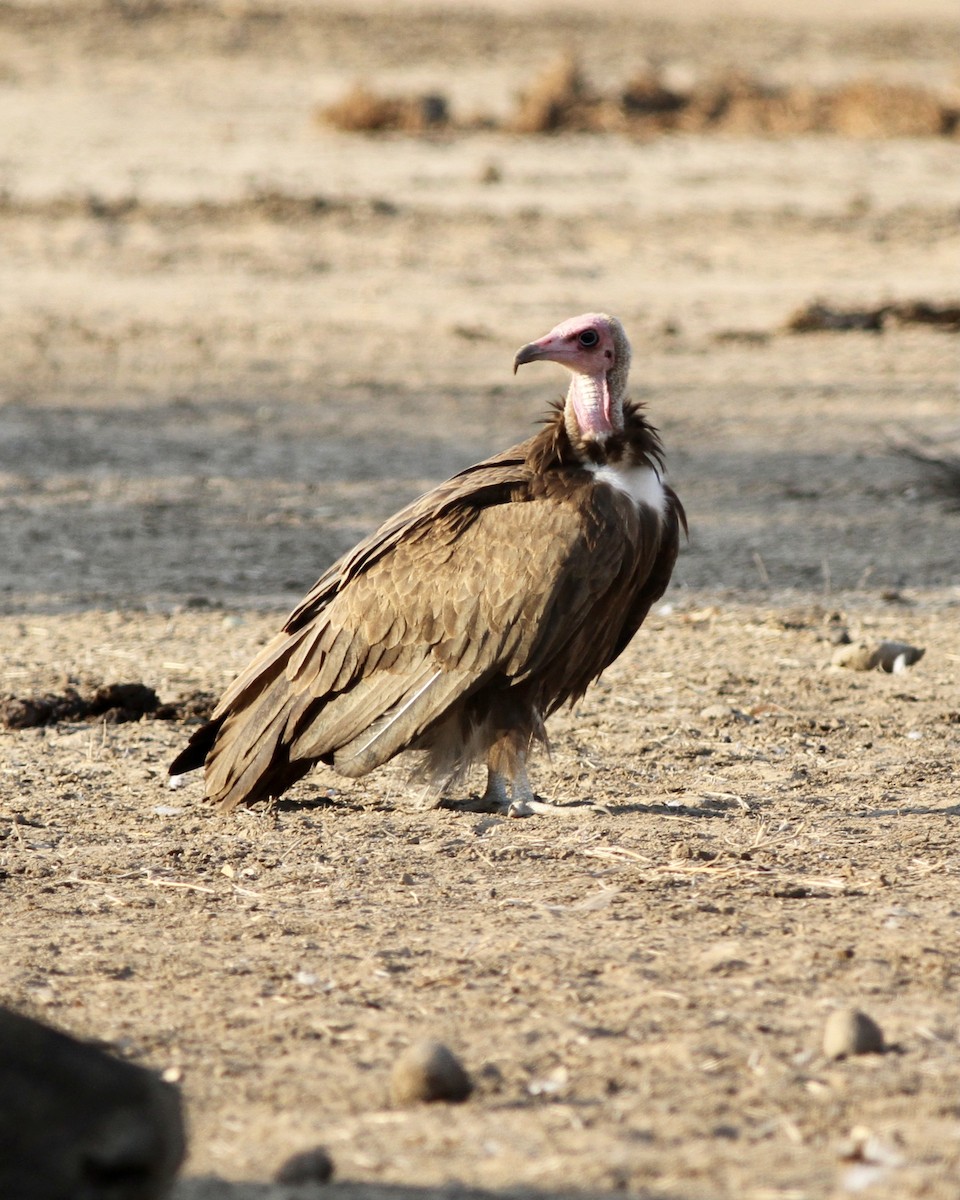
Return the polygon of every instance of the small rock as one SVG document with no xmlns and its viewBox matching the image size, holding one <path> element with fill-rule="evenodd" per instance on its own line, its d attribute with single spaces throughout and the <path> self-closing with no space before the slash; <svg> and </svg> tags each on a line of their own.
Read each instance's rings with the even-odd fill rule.
<svg viewBox="0 0 960 1200">
<path fill-rule="evenodd" d="M 296 1153 L 285 1160 L 274 1175 L 274 1182 L 281 1184 L 294 1185 L 314 1183 L 324 1184 L 330 1180 L 334 1172 L 334 1166 L 332 1158 L 324 1147 L 319 1146 L 312 1149 Z"/>
<path fill-rule="evenodd" d="M 390 1091 L 393 1103 L 399 1105 L 439 1101 L 461 1102 L 467 1099 L 473 1089 L 473 1085 L 463 1066 L 449 1048 L 437 1041 L 424 1040 L 410 1047 L 397 1058 L 391 1074 Z"/>
<path fill-rule="evenodd" d="M 898 673 L 917 662 L 924 656 L 925 650 L 900 641 L 882 641 L 876 649 L 877 666 L 889 673 Z"/>
<path fill-rule="evenodd" d="M 494 1062 L 487 1062 L 480 1069 L 478 1075 L 478 1085 L 482 1091 L 493 1094 L 501 1093 L 505 1086 L 505 1080 L 502 1071 Z"/>
<path fill-rule="evenodd" d="M 852 1055 L 884 1052 L 884 1037 L 882 1031 L 873 1019 L 858 1010 L 849 1008 L 834 1011 L 826 1022 L 823 1039 L 823 1052 L 829 1059 L 836 1059 Z"/>
<path fill-rule="evenodd" d="M 709 705 L 700 710 L 699 717 L 704 720 L 717 721 L 722 721 L 726 720 L 734 715 L 733 709 L 728 705 L 720 703 Z"/>
<path fill-rule="evenodd" d="M 569 1073 L 565 1067 L 559 1066 L 543 1077 L 531 1080 L 527 1086 L 528 1092 L 534 1096 L 554 1096 L 561 1092 L 567 1085 L 569 1081 Z"/>
<path fill-rule="evenodd" d="M 742 956 L 742 945 L 736 939 L 726 939 L 715 942 L 700 953 L 698 957 L 699 966 L 704 973 L 710 973 L 728 975 L 748 968 L 749 964 Z"/>
<path fill-rule="evenodd" d="M 832 662 L 834 666 L 851 670 L 864 671 L 872 670 L 876 664 L 875 655 L 875 647 L 863 641 L 843 643 L 837 648 L 832 657 Z"/>
<path fill-rule="evenodd" d="M 873 643 L 862 640 L 848 644 L 839 646 L 832 656 L 833 666 L 854 670 L 865 671 L 880 669 L 888 673 L 898 673 L 920 660 L 925 652 L 924 648 L 916 647 L 904 642 L 889 640 Z"/>
</svg>

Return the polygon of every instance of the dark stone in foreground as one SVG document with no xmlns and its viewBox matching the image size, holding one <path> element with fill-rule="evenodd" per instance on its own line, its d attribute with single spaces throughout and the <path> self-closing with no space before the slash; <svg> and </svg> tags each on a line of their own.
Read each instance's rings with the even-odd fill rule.
<svg viewBox="0 0 960 1200">
<path fill-rule="evenodd" d="M 0 1195 L 6 1200 L 156 1200 L 167 1193 L 185 1153 L 185 1139 L 179 1094 L 150 1071 L 114 1058 L 95 1046 L 84 1043 L 29 1018 L 0 1008 Z"/>
<path fill-rule="evenodd" d="M 314 1183 L 323 1184 L 329 1181 L 334 1171 L 333 1161 L 324 1147 L 319 1146 L 312 1149 L 294 1154 L 283 1163 L 275 1174 L 275 1182 L 282 1184 L 295 1185 Z"/>
</svg>

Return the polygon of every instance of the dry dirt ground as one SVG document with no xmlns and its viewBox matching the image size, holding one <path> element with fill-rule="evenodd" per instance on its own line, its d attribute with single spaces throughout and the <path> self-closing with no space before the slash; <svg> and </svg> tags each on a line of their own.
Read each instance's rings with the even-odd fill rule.
<svg viewBox="0 0 960 1200">
<path fill-rule="evenodd" d="M 896 139 L 454 135 L 430 138 L 349 136 L 318 126 L 312 113 L 359 79 L 396 93 L 440 89 L 465 108 L 506 111 L 534 71 L 571 46 L 594 77 L 624 79 L 650 63 L 681 80 L 736 65 L 781 83 L 866 78 L 926 85 L 957 97 L 956 6 L 923 0 L 900 22 L 894 6 L 806 5 L 802 20 L 755 0 L 720 20 L 713 5 L 351 7 L 33 1 L 0 5 L 0 692 L 21 696 L 142 680 L 166 700 L 223 688 L 332 557 L 425 486 L 522 436 L 563 383 L 554 367 L 510 377 L 512 351 L 569 314 L 601 306 L 622 316 L 635 341 L 634 388 L 661 427 L 692 528 L 671 592 L 629 650 L 577 709 L 552 721 L 553 758 L 536 763 L 537 789 L 571 808 L 561 816 L 515 822 L 420 808 L 402 764 L 353 785 L 319 773 L 276 809 L 222 816 L 205 806 L 198 784 L 166 791 L 164 767 L 190 731 L 177 721 L 79 722 L 0 732 L 0 998 L 179 1079 L 189 1107 L 192 1148 L 176 1200 L 292 1196 L 267 1182 L 287 1154 L 323 1142 L 335 1160 L 339 1196 L 398 1198 L 639 1194 L 659 1198 L 955 1197 L 960 1183 L 960 511 L 920 466 L 890 451 L 893 434 L 957 435 L 958 335 L 919 326 L 799 336 L 782 328 L 798 305 L 958 300 L 960 140 Z M 397 1052 L 427 1034 L 456 1049 L 478 1084 L 460 1107 L 390 1108 L 386 1083 Z M 887 1053 L 829 1062 L 819 1048 L 826 1016 L 848 1003 L 871 1013 L 887 1034 Z M 839 629 L 856 638 L 898 637 L 926 649 L 902 674 L 831 668 Z"/>
</svg>

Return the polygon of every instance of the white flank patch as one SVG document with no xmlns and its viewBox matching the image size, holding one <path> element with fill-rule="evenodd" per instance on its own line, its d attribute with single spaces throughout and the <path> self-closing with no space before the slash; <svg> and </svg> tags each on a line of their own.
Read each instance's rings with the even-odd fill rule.
<svg viewBox="0 0 960 1200">
<path fill-rule="evenodd" d="M 666 496 L 662 482 L 656 470 L 648 466 L 624 466 L 617 464 L 607 464 L 600 466 L 588 466 L 597 482 L 605 483 L 629 496 L 638 507 L 643 505 L 653 509 L 662 519 L 666 510 Z"/>
</svg>

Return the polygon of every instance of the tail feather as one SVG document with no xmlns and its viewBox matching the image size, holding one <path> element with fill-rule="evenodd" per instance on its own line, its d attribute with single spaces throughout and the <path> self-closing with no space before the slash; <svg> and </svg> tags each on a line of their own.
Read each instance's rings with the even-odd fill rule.
<svg viewBox="0 0 960 1200">
<path fill-rule="evenodd" d="M 248 697 L 198 730 L 170 768 L 173 774 L 205 766 L 207 795 L 223 809 L 280 795 L 319 761 L 330 762 L 339 773 L 352 777 L 362 776 L 403 750 L 471 686 L 469 672 L 440 670 L 429 656 L 416 672 L 379 672 L 340 694 L 315 696 L 309 689 L 291 687 L 283 672 L 273 673 L 262 693 Z"/>
<path fill-rule="evenodd" d="M 296 715 L 302 715 L 311 697 L 289 690 L 280 679 L 245 707 L 237 707 L 227 715 L 206 761 L 206 793 L 224 808 L 234 808 L 238 803 L 281 794 L 290 783 L 291 763 L 290 738 Z M 316 758 L 301 759 L 302 767 L 293 779 L 301 777 L 315 762 Z"/>
<path fill-rule="evenodd" d="M 215 743 L 226 715 L 225 714 L 208 722 L 194 732 L 187 745 L 169 766 L 168 771 L 169 776 L 180 775 L 203 767 L 209 754 Z"/>
<path fill-rule="evenodd" d="M 278 797 L 308 772 L 314 764 L 314 760 L 290 760 L 288 747 L 268 734 L 255 748 L 251 747 L 238 761 L 228 753 L 234 748 L 228 744 L 226 757 L 218 759 L 216 752 L 208 763 L 206 785 L 208 795 L 224 811 L 232 810 L 241 804 L 252 804 L 260 800 Z"/>
</svg>

